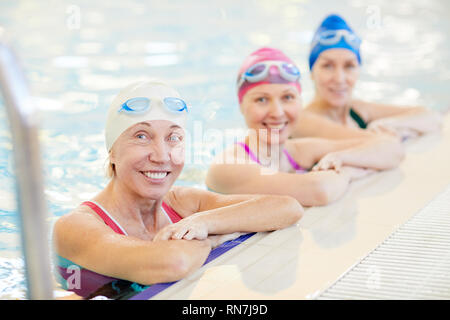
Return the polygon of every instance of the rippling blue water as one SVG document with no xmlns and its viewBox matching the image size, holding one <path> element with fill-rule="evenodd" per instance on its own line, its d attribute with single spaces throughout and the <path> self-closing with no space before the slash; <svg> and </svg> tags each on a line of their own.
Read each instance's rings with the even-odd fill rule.
<svg viewBox="0 0 450 320">
<path fill-rule="evenodd" d="M 214 129 L 242 128 L 244 124 L 239 112 L 234 87 L 237 69 L 245 56 L 260 46 L 271 46 L 281 48 L 298 63 L 303 73 L 304 101 L 312 98 L 313 90 L 307 67 L 307 56 L 312 33 L 324 15 L 333 12 L 341 13 L 365 40 L 362 48 L 363 68 L 356 95 L 368 100 L 407 104 L 419 104 L 438 109 L 449 107 L 450 45 L 448 41 L 450 5 L 447 1 L 414 0 L 404 3 L 389 1 L 372 1 L 368 4 L 359 0 L 340 1 L 338 9 L 332 1 L 283 0 L 227 1 L 177 0 L 148 4 L 141 1 L 47 1 L 3 0 L 0 4 L 0 29 L 8 32 L 21 59 L 34 97 L 41 110 L 41 135 L 46 195 L 52 221 L 101 189 L 105 182 L 103 167 L 106 155 L 103 139 L 105 112 L 113 95 L 129 83 L 143 77 L 159 77 L 176 87 L 191 105 L 193 118 L 200 121 L 204 133 Z M 0 103 L 0 298 L 23 298 L 25 290 L 19 241 L 19 231 L 14 192 L 14 175 L 11 162 L 12 148 L 4 106 Z M 201 149 L 203 163 L 188 162 L 178 184 L 201 186 L 212 149 L 221 149 L 212 141 Z M 194 139 L 194 145 L 199 145 L 201 141 Z"/>
</svg>

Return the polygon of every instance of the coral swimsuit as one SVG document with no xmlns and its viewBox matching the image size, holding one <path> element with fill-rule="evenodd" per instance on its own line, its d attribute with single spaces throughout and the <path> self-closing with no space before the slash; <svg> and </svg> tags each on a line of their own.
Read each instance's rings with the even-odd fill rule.
<svg viewBox="0 0 450 320">
<path fill-rule="evenodd" d="M 87 297 L 106 284 L 120 279 L 118 279 L 103 275 L 89 270 L 73 262 L 58 255 L 56 255 L 57 264 L 56 269 L 56 278 L 63 288 L 63 289 L 71 291 L 82 297 Z M 112 216 L 99 204 L 93 201 L 86 201 L 81 204 L 89 207 L 94 210 L 113 231 L 119 234 L 127 236 L 126 232 Z M 163 211 L 172 223 L 175 223 L 182 219 L 170 206 L 163 202 L 162 207 Z M 74 278 L 78 273 L 79 279 Z"/>
</svg>

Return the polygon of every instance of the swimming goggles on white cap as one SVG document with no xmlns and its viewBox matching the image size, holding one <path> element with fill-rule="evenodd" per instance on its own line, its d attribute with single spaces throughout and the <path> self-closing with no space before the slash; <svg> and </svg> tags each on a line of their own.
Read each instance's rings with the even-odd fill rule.
<svg viewBox="0 0 450 320">
<path fill-rule="evenodd" d="M 300 78 L 300 72 L 298 68 L 293 64 L 283 61 L 275 61 L 270 60 L 261 62 L 255 64 L 245 71 L 241 76 L 238 81 L 237 86 L 238 89 L 243 85 L 245 81 L 252 83 L 256 83 L 262 81 L 268 76 L 269 72 L 271 66 L 275 66 L 278 68 L 280 77 L 290 82 L 297 82 Z"/>
<path fill-rule="evenodd" d="M 150 109 L 151 105 L 151 99 L 146 97 L 136 97 L 126 100 L 121 106 L 118 112 L 124 112 L 134 114 L 141 114 L 146 112 Z M 179 113 L 184 111 L 189 112 L 186 103 L 182 99 L 174 97 L 167 97 L 162 100 L 163 104 L 167 110 L 175 113 Z"/>
<path fill-rule="evenodd" d="M 138 123 L 146 121 L 159 120 L 165 120 L 170 121 L 182 128 L 185 129 L 188 116 L 188 108 L 185 102 L 180 96 L 178 92 L 164 83 L 158 80 L 151 80 L 147 81 L 142 81 L 134 83 L 121 90 L 118 95 L 114 98 L 109 108 L 105 128 L 105 141 L 108 152 L 116 140 L 125 130 Z"/>
<path fill-rule="evenodd" d="M 313 40 L 311 47 L 314 48 L 318 44 L 325 46 L 331 46 L 340 42 L 343 37 L 346 43 L 356 50 L 360 47 L 361 41 L 357 35 L 350 31 L 345 29 L 338 29 L 336 30 L 326 30 L 317 34 Z"/>
</svg>

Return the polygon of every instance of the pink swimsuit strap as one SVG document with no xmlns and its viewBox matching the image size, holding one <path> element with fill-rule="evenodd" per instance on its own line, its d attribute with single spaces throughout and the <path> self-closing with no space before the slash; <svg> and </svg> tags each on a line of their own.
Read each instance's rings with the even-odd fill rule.
<svg viewBox="0 0 450 320">
<path fill-rule="evenodd" d="M 293 158 L 288 152 L 285 148 L 283 151 L 285 155 L 286 155 L 289 162 L 293 168 L 298 173 L 302 173 L 307 172 L 307 170 L 300 166 Z M 239 146 L 243 147 L 246 152 L 255 163 L 261 164 L 259 160 L 256 155 L 252 152 L 247 144 L 243 142 L 236 142 L 236 144 L 241 145 Z"/>
<path fill-rule="evenodd" d="M 259 164 L 261 164 L 259 160 L 253 152 L 252 152 L 247 144 L 243 142 L 236 142 L 236 144 L 241 145 L 239 146 L 243 147 L 246 152 L 250 157 L 253 161 Z"/>
<path fill-rule="evenodd" d="M 100 216 L 105 223 L 107 225 L 115 232 L 119 234 L 125 235 L 125 234 L 120 226 L 100 207 L 95 203 L 91 201 L 86 201 L 81 204 L 89 207 Z M 181 220 L 182 218 L 174 209 L 169 206 L 164 202 L 162 202 L 162 205 L 163 209 L 167 214 L 172 222 L 173 223 L 175 223 Z"/>
<path fill-rule="evenodd" d="M 182 218 L 175 210 L 164 202 L 162 202 L 162 206 L 165 211 L 171 220 L 173 224 L 181 220 Z"/>
<path fill-rule="evenodd" d="M 288 152 L 285 148 L 283 151 L 287 157 L 289 162 L 290 162 L 291 166 L 298 172 L 299 171 L 304 171 L 306 172 L 307 170 L 300 166 L 293 158 Z"/>
<path fill-rule="evenodd" d="M 86 201 L 81 204 L 89 207 L 100 216 L 105 223 L 107 225 L 114 231 L 119 234 L 125 235 L 125 234 L 116 222 L 112 220 L 110 216 L 101 208 L 95 203 L 91 201 Z"/>
</svg>

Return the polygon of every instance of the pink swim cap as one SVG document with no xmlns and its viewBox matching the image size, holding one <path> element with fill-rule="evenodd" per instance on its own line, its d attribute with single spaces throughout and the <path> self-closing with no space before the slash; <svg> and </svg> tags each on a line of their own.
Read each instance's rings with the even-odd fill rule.
<svg viewBox="0 0 450 320">
<path fill-rule="evenodd" d="M 249 68 L 257 63 L 265 61 L 281 61 L 289 63 L 295 65 L 295 63 L 280 50 L 268 47 L 264 47 L 255 51 L 248 56 L 244 61 L 239 70 L 238 75 L 238 81 L 243 73 L 247 71 Z M 297 88 L 300 93 L 301 91 L 301 87 L 299 82 L 291 82 L 280 77 L 279 72 L 277 68 L 271 67 L 268 77 L 262 81 L 254 83 L 252 83 L 245 81 L 239 89 L 238 92 L 239 103 L 241 103 L 243 98 L 247 91 L 257 86 L 262 84 L 279 83 L 290 84 Z M 272 70 L 276 70 L 277 74 L 275 76 L 272 72 Z"/>
</svg>

